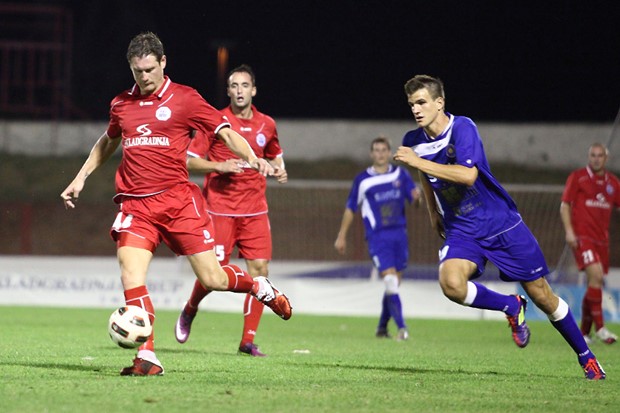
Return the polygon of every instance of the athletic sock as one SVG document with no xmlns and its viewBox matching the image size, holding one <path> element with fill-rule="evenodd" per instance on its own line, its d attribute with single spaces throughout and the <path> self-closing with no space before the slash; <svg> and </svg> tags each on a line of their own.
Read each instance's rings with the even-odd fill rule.
<svg viewBox="0 0 620 413">
<path fill-rule="evenodd" d="M 596 332 L 597 331 L 604 326 L 602 306 L 602 289 L 598 288 L 588 287 L 585 294 L 585 298 L 587 302 L 590 312 L 591 317 L 595 327 Z"/>
<path fill-rule="evenodd" d="M 244 321 L 243 332 L 241 341 L 241 345 L 249 343 L 253 343 L 264 309 L 264 305 L 260 302 L 252 295 L 248 293 L 245 298 L 244 305 Z"/>
<path fill-rule="evenodd" d="M 387 297 L 388 306 L 390 315 L 394 320 L 396 324 L 399 329 L 406 327 L 403 317 L 402 310 L 402 305 L 399 294 L 388 294 Z"/>
<path fill-rule="evenodd" d="M 207 289 L 201 284 L 199 280 L 195 280 L 194 286 L 189 299 L 185 305 L 184 312 L 189 315 L 194 315 L 197 313 L 199 304 L 212 290 Z"/>
<path fill-rule="evenodd" d="M 146 286 L 144 285 L 123 291 L 126 305 L 134 305 L 143 308 L 148 313 L 151 324 L 154 327 L 155 315 L 155 311 Z M 139 350 L 145 350 L 154 351 L 154 328 L 153 331 L 146 342 L 139 347 Z"/>
<path fill-rule="evenodd" d="M 257 284 L 252 277 L 240 268 L 238 266 L 230 264 L 222 266 L 228 277 L 229 282 L 228 283 L 227 291 L 236 292 L 256 293 L 258 288 Z"/>
<path fill-rule="evenodd" d="M 162 365 L 160 361 L 158 359 L 155 354 L 152 350 L 140 349 L 137 354 L 137 357 L 141 359 L 149 361 L 160 366 Z"/>
<path fill-rule="evenodd" d="M 388 305 L 388 298 L 387 294 L 383 294 L 382 304 L 382 308 L 379 320 L 378 329 L 381 330 L 386 330 L 390 319 L 390 311 Z"/>
<path fill-rule="evenodd" d="M 501 294 L 489 289 L 481 284 L 469 281 L 467 284 L 468 289 L 464 304 L 475 308 L 501 311 L 512 316 L 516 314 L 519 310 L 519 303 L 515 296 Z"/>
<path fill-rule="evenodd" d="M 594 357 L 587 344 L 578 326 L 568 305 L 564 300 L 560 298 L 558 307 L 555 312 L 554 312 L 548 316 L 553 326 L 558 330 L 565 340 L 568 343 L 578 356 L 579 361 L 581 365 L 584 365 L 588 359 Z"/>
<path fill-rule="evenodd" d="M 587 295 L 584 295 L 581 308 L 582 312 L 581 321 L 581 331 L 583 336 L 589 336 L 592 326 L 593 321 L 592 316 L 590 310 L 589 303 L 587 299 Z"/>
</svg>

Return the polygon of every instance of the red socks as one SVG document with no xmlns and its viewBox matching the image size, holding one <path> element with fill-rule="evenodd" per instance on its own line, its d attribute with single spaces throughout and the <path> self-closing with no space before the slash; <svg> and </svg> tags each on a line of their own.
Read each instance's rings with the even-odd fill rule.
<svg viewBox="0 0 620 413">
<path fill-rule="evenodd" d="M 254 279 L 246 272 L 242 270 L 242 269 L 235 265 L 224 265 L 222 267 L 228 276 L 229 282 L 228 287 L 228 291 L 235 292 L 246 292 L 248 293 L 253 292 L 255 283 Z"/>
<path fill-rule="evenodd" d="M 207 289 L 202 285 L 198 279 L 196 279 L 193 289 L 184 311 L 190 315 L 195 315 L 198 309 L 199 303 L 212 291 Z"/>
<path fill-rule="evenodd" d="M 244 322 L 243 333 L 241 341 L 241 345 L 254 342 L 254 338 L 256 334 L 265 305 L 258 301 L 255 297 L 247 293 L 244 304 Z"/>
<path fill-rule="evenodd" d="M 226 273 L 228 277 L 228 291 L 235 292 L 252 292 L 255 284 L 254 279 L 236 265 L 225 265 L 221 267 Z M 199 280 L 196 279 L 192 292 L 184 310 L 188 314 L 192 315 L 196 314 L 200 302 L 212 291 L 204 287 Z"/>
<path fill-rule="evenodd" d="M 581 324 L 580 328 L 583 336 L 588 336 L 591 330 L 592 324 L 592 319 L 589 308 L 589 305 L 585 295 L 582 301 L 581 311 L 582 309 Z"/>
<path fill-rule="evenodd" d="M 589 287 L 586 292 L 586 296 L 587 298 L 591 316 L 596 330 L 597 331 L 604 326 L 603 318 L 602 303 L 602 289 Z"/>
<path fill-rule="evenodd" d="M 602 289 L 598 288 L 588 287 L 582 302 L 582 322 L 581 329 L 583 334 L 585 335 L 589 334 L 592 323 L 594 323 L 596 332 L 597 331 L 604 326 L 602 306 Z"/>
<path fill-rule="evenodd" d="M 145 285 L 123 291 L 126 305 L 132 305 L 140 307 L 147 311 L 152 326 L 154 325 L 155 317 L 155 311 L 146 286 Z M 147 342 L 140 346 L 138 350 L 147 350 L 154 351 L 154 328 L 153 331 Z"/>
</svg>

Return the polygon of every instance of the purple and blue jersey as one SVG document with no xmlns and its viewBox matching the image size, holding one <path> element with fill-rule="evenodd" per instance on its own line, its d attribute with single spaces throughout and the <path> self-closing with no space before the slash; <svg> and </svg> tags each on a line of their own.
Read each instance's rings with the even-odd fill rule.
<svg viewBox="0 0 620 413">
<path fill-rule="evenodd" d="M 440 164 L 452 164 L 478 168 L 478 178 L 472 187 L 460 184 L 449 182 L 424 174 L 433 191 L 444 220 L 446 235 L 451 234 L 472 237 L 476 239 L 487 239 L 513 227 L 521 221 L 521 217 L 513 200 L 491 173 L 480 136 L 476 126 L 472 120 L 466 117 L 449 115 L 450 120 L 448 126 L 440 135 L 433 139 L 421 128 L 407 132 L 403 139 L 403 146 L 411 147 L 419 157 Z"/>
<path fill-rule="evenodd" d="M 412 192 L 415 188 L 415 184 L 407 170 L 390 164 L 388 171 L 381 174 L 376 172 L 372 166 L 368 168 L 354 179 L 350 193 L 345 206 L 354 212 L 360 208 L 365 228 L 366 238 L 383 229 L 406 228 L 405 201 L 413 202 Z"/>
<path fill-rule="evenodd" d="M 480 136 L 476 126 L 472 120 L 466 117 L 447 114 L 449 118 L 448 126 L 440 135 L 433 139 L 421 128 L 407 132 L 403 139 L 403 146 L 411 147 L 419 157 L 440 164 L 474 167 L 478 168 L 478 177 L 472 186 L 445 181 L 424 173 L 424 177 L 431 186 L 443 219 L 446 235 L 446 240 L 440 251 L 440 261 L 454 258 L 467 259 L 477 264 L 478 270 L 471 278 L 481 275 L 488 259 L 499 268 L 501 278 L 507 281 L 531 281 L 549 273 L 544 257 L 536 240 L 522 220 L 515 203 L 491 173 Z"/>
<path fill-rule="evenodd" d="M 369 253 L 375 266 L 382 272 L 392 267 L 401 272 L 407 265 L 409 255 L 405 213 L 406 207 L 405 201 L 413 202 L 412 192 L 415 188 L 415 184 L 407 170 L 390 164 L 388 171 L 382 174 L 378 173 L 371 167 L 357 176 L 354 181 L 345 207 L 355 212 L 360 208 L 364 224 Z"/>
</svg>

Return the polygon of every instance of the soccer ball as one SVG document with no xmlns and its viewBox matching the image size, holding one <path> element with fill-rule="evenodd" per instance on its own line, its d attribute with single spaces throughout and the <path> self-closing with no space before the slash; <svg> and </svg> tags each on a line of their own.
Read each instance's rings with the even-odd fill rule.
<svg viewBox="0 0 620 413">
<path fill-rule="evenodd" d="M 152 332 L 152 326 L 148 314 L 145 310 L 137 306 L 129 305 L 118 308 L 114 311 L 109 318 L 108 331 L 112 341 L 121 347 L 129 349 L 138 347 L 147 341 Z"/>
</svg>

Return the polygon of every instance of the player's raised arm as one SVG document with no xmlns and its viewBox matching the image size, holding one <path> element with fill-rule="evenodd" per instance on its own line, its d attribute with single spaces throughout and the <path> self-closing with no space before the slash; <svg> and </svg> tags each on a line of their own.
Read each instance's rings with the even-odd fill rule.
<svg viewBox="0 0 620 413">
<path fill-rule="evenodd" d="M 187 161 L 187 167 L 190 172 L 204 174 L 214 172 L 222 174 L 233 173 L 242 173 L 243 169 L 244 161 L 240 159 L 231 159 L 221 162 L 212 161 L 207 159 L 188 156 Z"/>
<path fill-rule="evenodd" d="M 436 163 L 419 157 L 411 147 L 400 146 L 394 156 L 394 160 L 402 162 L 427 174 L 443 180 L 465 185 L 470 186 L 474 184 L 478 176 L 478 169 L 475 167 L 468 167 L 460 165 L 449 165 Z"/>
<path fill-rule="evenodd" d="M 244 160 L 253 168 L 255 169 L 264 176 L 270 175 L 274 175 L 274 168 L 264 159 L 257 157 L 251 147 L 243 137 L 230 128 L 221 128 L 217 134 L 218 138 L 223 140 L 226 145 L 231 151 Z"/>
<path fill-rule="evenodd" d="M 121 139 L 112 139 L 108 137 L 107 133 L 104 133 L 98 140 L 92 148 L 88 157 L 83 165 L 73 180 L 60 195 L 64 202 L 65 208 L 75 208 L 80 192 L 84 189 L 85 181 L 91 173 L 101 165 L 106 162 L 115 151 L 120 143 Z"/>
</svg>

